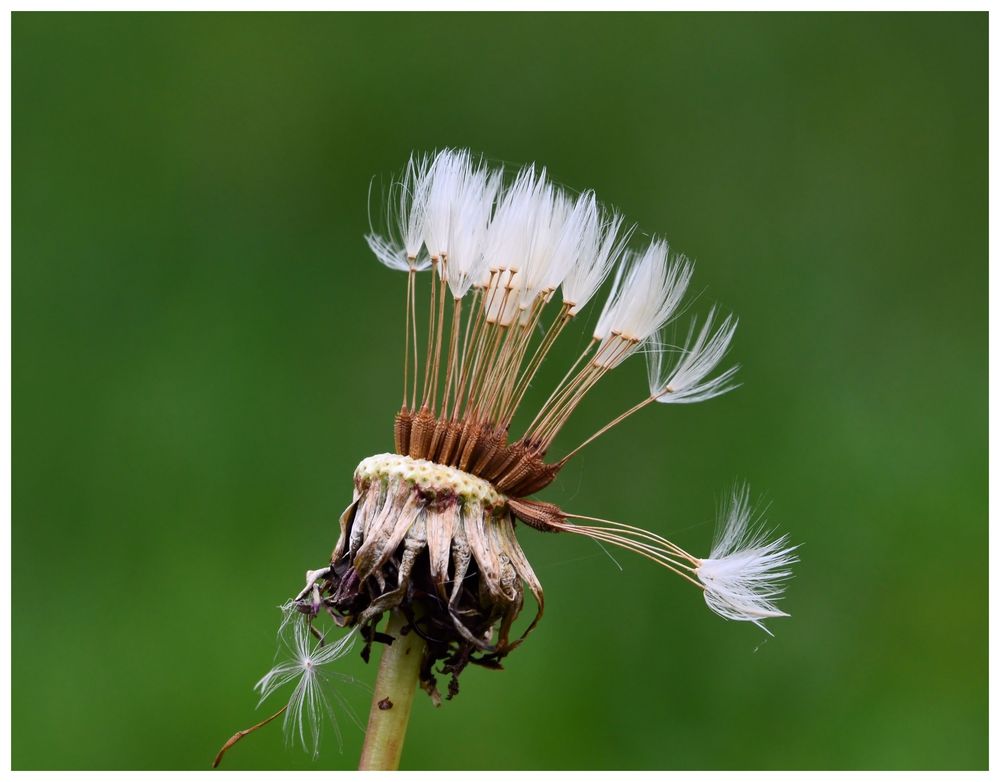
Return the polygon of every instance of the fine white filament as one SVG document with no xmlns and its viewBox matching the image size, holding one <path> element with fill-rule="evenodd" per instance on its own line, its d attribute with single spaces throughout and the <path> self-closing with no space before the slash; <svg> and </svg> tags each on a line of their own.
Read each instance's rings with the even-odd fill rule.
<svg viewBox="0 0 1000 782">
<path fill-rule="evenodd" d="M 331 720 L 339 744 L 343 739 L 329 696 L 333 697 L 352 720 L 358 722 L 343 696 L 330 683 L 331 677 L 344 681 L 354 681 L 349 676 L 326 670 L 329 664 L 347 655 L 353 647 L 356 635 L 354 630 L 333 644 L 323 645 L 313 639 L 304 618 L 300 616 L 282 625 L 291 626 L 290 639 L 287 632 L 282 640 L 289 656 L 270 669 L 254 686 L 260 693 L 259 705 L 277 690 L 292 682 L 297 682 L 289 699 L 283 722 L 287 741 L 298 740 L 306 751 L 318 756 L 320 735 L 324 714 Z"/>
<path fill-rule="evenodd" d="M 758 521 L 754 524 L 748 486 L 734 488 L 729 503 L 723 510 L 717 535 L 708 558 L 700 560 L 695 572 L 704 587 L 705 600 L 710 609 L 726 619 L 752 622 L 769 634 L 761 620 L 789 616 L 774 605 L 783 592 L 785 582 L 791 575 L 790 566 L 798 561 L 794 553 L 797 547 L 788 545 L 787 535 L 768 541 L 768 534 Z"/>
</svg>

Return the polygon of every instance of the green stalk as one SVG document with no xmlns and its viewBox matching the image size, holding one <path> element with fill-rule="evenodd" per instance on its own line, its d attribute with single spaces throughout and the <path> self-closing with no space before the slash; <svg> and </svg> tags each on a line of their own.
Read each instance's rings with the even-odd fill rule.
<svg viewBox="0 0 1000 782">
<path fill-rule="evenodd" d="M 394 770 L 398 768 L 426 642 L 413 630 L 404 636 L 401 629 L 408 623 L 401 611 L 392 611 L 386 633 L 395 639 L 391 645 L 385 647 L 381 657 L 379 671 L 375 682 L 371 708 L 358 770 Z"/>
</svg>

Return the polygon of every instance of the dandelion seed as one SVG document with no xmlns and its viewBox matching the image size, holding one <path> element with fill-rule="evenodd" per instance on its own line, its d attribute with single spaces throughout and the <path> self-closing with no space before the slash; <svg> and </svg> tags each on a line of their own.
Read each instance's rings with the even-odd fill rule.
<svg viewBox="0 0 1000 782">
<path fill-rule="evenodd" d="M 326 666 L 349 653 L 355 642 L 355 633 L 351 632 L 333 644 L 321 645 L 311 638 L 306 620 L 291 621 L 292 638 L 284 640 L 289 657 L 272 667 L 254 686 L 260 693 L 259 705 L 288 683 L 297 682 L 288 701 L 283 722 L 287 741 L 298 739 L 304 749 L 315 757 L 318 753 L 320 736 L 324 715 L 329 719 L 334 729 L 338 742 L 342 747 L 342 735 L 330 698 L 335 698 L 343 706 L 347 706 L 341 695 L 331 690 L 331 679 L 351 680 L 342 674 L 325 670 Z M 353 713 L 347 708 L 348 715 L 356 722 Z"/>
<path fill-rule="evenodd" d="M 694 321 L 678 362 L 670 368 L 664 361 L 665 350 L 653 350 L 646 352 L 650 395 L 662 403 L 693 403 L 705 401 L 733 390 L 737 385 L 730 382 L 739 367 L 733 366 L 710 380 L 706 378 L 724 358 L 737 326 L 737 320 L 729 315 L 713 334 L 712 329 L 715 312 L 714 307 L 707 317 L 697 337 L 692 340 L 695 326 Z"/>
<path fill-rule="evenodd" d="M 789 546 L 787 535 L 768 541 L 768 535 L 759 522 L 754 525 L 748 487 L 733 489 L 729 503 L 722 514 L 720 527 L 708 558 L 699 561 L 696 570 L 697 577 L 705 587 L 705 600 L 711 610 L 727 619 L 752 622 L 769 634 L 769 630 L 761 622 L 765 619 L 789 616 L 775 606 L 783 591 L 785 581 L 791 577 L 790 566 L 799 560 L 793 553 L 797 546 Z"/>
</svg>

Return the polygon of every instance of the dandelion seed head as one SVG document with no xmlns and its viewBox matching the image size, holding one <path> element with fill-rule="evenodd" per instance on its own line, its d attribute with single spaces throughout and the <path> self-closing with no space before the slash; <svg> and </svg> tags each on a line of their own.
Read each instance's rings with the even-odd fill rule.
<svg viewBox="0 0 1000 782">
<path fill-rule="evenodd" d="M 438 702 L 435 672 L 448 671 L 447 698 L 458 693 L 458 676 L 469 663 L 495 668 L 535 629 L 545 610 L 543 589 L 517 538 L 522 527 L 580 535 L 639 554 L 700 589 L 710 609 L 724 618 L 757 623 L 786 614 L 776 606 L 796 558 L 785 536 L 773 540 L 753 520 L 746 488 L 734 491 L 708 558 L 698 558 L 651 529 L 570 512 L 535 498 L 582 448 L 647 405 L 704 402 L 733 389 L 736 366 L 720 370 L 738 325 L 734 315 L 719 319 L 714 308 L 700 326 L 693 320 L 681 347 L 671 347 L 665 330 L 679 318 L 695 265 L 660 236 L 638 242 L 636 229 L 588 189 L 572 193 L 535 162 L 507 171 L 464 149 L 443 149 L 432 154 L 413 154 L 389 190 L 383 223 L 364 237 L 376 259 L 390 269 L 408 272 L 403 309 L 403 402 L 393 418 L 394 452 L 366 457 L 354 472 L 354 498 L 340 518 L 340 534 L 327 566 L 307 572 L 305 588 L 284 606 L 280 634 L 285 654 L 256 685 L 263 701 L 285 685 L 293 686 L 285 715 L 285 732 L 315 754 L 321 725 L 328 717 L 339 732 L 330 700 L 346 705 L 329 680 L 340 676 L 330 665 L 349 651 L 357 634 L 366 639 L 361 653 L 366 662 L 383 614 L 394 610 L 421 639 L 420 684 Z M 585 398 L 616 368 L 637 351 L 645 354 L 649 394 L 560 458 L 556 440 Z M 590 341 L 555 386 L 535 398 L 541 367 L 553 364 L 553 346 L 585 306 L 599 297 L 606 288 Z M 323 644 L 318 623 L 329 620 L 350 631 L 338 641 Z M 519 633 L 513 629 L 527 598 L 534 598 L 536 616 Z M 521 431 L 519 415 L 528 405 L 537 405 Z"/>
</svg>

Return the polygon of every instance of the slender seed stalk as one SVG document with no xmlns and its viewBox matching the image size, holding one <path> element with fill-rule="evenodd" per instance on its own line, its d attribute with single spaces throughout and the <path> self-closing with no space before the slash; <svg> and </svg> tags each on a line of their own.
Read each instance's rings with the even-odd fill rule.
<svg viewBox="0 0 1000 782">
<path fill-rule="evenodd" d="M 425 643 L 416 632 L 401 634 L 407 620 L 401 611 L 392 611 L 386 632 L 396 640 L 384 649 L 374 687 L 371 709 L 358 770 L 394 770 L 398 768 L 419 674 Z"/>
<path fill-rule="evenodd" d="M 564 464 L 585 447 L 602 435 L 624 420 L 653 402 L 658 398 L 655 396 L 650 396 L 618 416 L 611 421 L 585 440 L 561 459 L 559 463 Z"/>
</svg>

